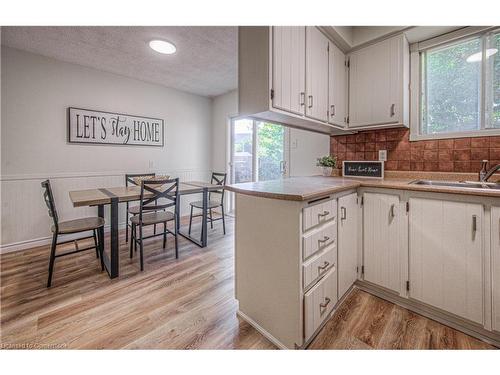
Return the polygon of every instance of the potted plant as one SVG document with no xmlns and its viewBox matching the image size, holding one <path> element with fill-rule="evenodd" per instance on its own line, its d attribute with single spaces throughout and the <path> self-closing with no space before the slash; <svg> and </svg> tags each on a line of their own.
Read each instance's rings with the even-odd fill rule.
<svg viewBox="0 0 500 375">
<path fill-rule="evenodd" d="M 317 159 L 317 166 L 323 167 L 322 168 L 322 172 L 323 176 L 331 176 L 333 168 L 336 167 L 336 163 L 337 161 L 335 156 L 328 155 Z"/>
</svg>

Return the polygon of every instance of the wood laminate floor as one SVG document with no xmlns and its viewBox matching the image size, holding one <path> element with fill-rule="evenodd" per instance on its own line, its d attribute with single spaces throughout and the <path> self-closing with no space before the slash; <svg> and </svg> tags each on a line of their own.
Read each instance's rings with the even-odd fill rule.
<svg viewBox="0 0 500 375">
<path fill-rule="evenodd" d="M 237 305 L 234 296 L 233 237 L 233 222 L 229 219 L 227 236 L 223 236 L 219 221 L 214 230 L 209 230 L 209 247 L 202 249 L 180 237 L 180 258 L 176 261 L 173 251 L 173 239 L 169 237 L 166 250 L 161 249 L 161 238 L 148 240 L 145 246 L 145 271 L 140 273 L 138 254 L 131 260 L 128 255 L 128 246 L 125 242 L 124 231 L 120 232 L 120 278 L 110 280 L 105 272 L 101 272 L 93 251 L 57 259 L 52 288 L 46 289 L 47 268 L 49 251 L 48 246 L 1 255 L 0 348 L 74 348 L 97 349 L 101 348 L 182 349 L 275 349 L 274 345 L 248 324 L 236 316 Z M 361 291 L 355 289 L 309 347 L 313 349 L 491 349 L 492 347 L 471 337 Z"/>
</svg>

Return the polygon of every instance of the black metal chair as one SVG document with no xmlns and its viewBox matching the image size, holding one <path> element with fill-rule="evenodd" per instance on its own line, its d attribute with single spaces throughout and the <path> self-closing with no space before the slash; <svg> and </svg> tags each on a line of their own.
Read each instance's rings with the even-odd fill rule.
<svg viewBox="0 0 500 375">
<path fill-rule="evenodd" d="M 212 172 L 211 181 L 212 184 L 220 185 L 223 187 L 219 190 L 209 192 L 207 206 L 207 210 L 209 210 L 208 220 L 210 223 L 212 230 L 213 228 L 213 222 L 218 220 L 222 220 L 223 226 L 223 234 L 226 235 L 225 226 L 224 199 L 224 187 L 226 183 L 227 173 L 222 173 Z M 203 201 L 197 201 L 191 203 L 190 217 L 189 228 L 188 232 L 191 234 L 192 221 L 193 217 L 198 217 L 203 214 L 193 215 L 193 208 L 197 208 L 203 211 Z M 212 214 L 212 210 L 221 206 L 221 217 L 214 219 Z M 213 199 L 213 195 L 220 195 L 220 197 L 216 199 Z"/>
<path fill-rule="evenodd" d="M 141 272 L 144 268 L 143 263 L 143 240 L 145 239 L 163 235 L 163 249 L 166 245 L 166 239 L 167 233 L 173 235 L 175 239 L 175 255 L 178 259 L 177 224 L 179 219 L 178 200 L 178 196 L 179 178 L 174 179 L 169 179 L 161 180 L 157 179 L 149 180 L 143 180 L 141 183 L 141 189 L 139 209 L 139 213 L 131 218 L 132 227 L 130 249 L 130 258 L 133 258 L 133 247 L 137 250 L 137 244 L 139 244 L 140 252 L 140 262 Z M 163 222 L 163 233 L 155 234 L 146 237 L 143 236 L 143 227 L 151 225 L 161 224 Z M 173 231 L 167 229 L 167 222 L 174 221 L 174 227 Z M 174 207 L 174 212 L 166 211 L 168 207 Z M 167 200 L 167 203 L 159 204 L 161 199 Z M 139 236 L 137 236 L 137 226 L 139 230 Z"/>
<path fill-rule="evenodd" d="M 130 223 L 129 219 L 130 215 L 134 216 L 139 213 L 139 205 L 135 206 L 129 207 L 129 202 L 126 202 L 126 242 L 128 242 L 129 233 L 129 229 L 132 225 Z M 155 173 L 142 173 L 138 174 L 125 174 L 125 186 L 127 187 L 131 185 L 138 186 L 140 185 L 133 179 L 137 178 L 150 177 L 155 177 Z M 156 234 L 156 225 L 154 230 Z"/>
<path fill-rule="evenodd" d="M 48 208 L 48 213 L 54 222 L 51 228 L 53 234 L 49 264 L 49 270 L 47 287 L 51 286 L 53 272 L 54 268 L 55 258 L 77 253 L 95 248 L 97 258 L 100 258 L 101 264 L 101 270 L 104 270 L 103 253 L 103 240 L 98 229 L 104 226 L 105 222 L 103 218 L 99 217 L 90 217 L 66 221 L 59 222 L 58 216 L 51 188 L 50 181 L 46 180 L 40 184 L 45 189 L 43 195 L 44 200 Z M 92 230 L 94 235 L 57 243 L 58 235 L 64 235 L 86 232 Z M 64 244 L 74 242 L 76 250 L 56 255 L 56 246 Z M 94 238 L 94 245 L 80 249 L 78 245 L 77 241 L 90 238 Z"/>
</svg>

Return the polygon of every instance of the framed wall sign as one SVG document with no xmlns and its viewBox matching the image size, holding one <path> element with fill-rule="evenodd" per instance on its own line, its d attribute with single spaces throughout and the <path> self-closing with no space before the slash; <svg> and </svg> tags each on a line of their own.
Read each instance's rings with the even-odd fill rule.
<svg viewBox="0 0 500 375">
<path fill-rule="evenodd" d="M 343 176 L 350 177 L 358 177 L 371 178 L 384 179 L 384 161 L 343 161 Z"/>
<path fill-rule="evenodd" d="M 161 119 L 110 112 L 106 112 L 93 110 L 70 107 L 68 110 L 68 143 L 91 144 L 137 145 L 142 146 L 153 146 L 164 147 L 164 121 Z"/>
</svg>

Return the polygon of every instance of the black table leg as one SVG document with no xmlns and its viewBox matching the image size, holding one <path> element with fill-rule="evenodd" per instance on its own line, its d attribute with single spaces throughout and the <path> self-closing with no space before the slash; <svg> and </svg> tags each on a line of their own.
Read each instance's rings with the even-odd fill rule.
<svg viewBox="0 0 500 375">
<path fill-rule="evenodd" d="M 119 247 L 118 224 L 118 197 L 112 197 L 111 200 L 111 260 L 111 264 L 110 277 L 115 278 L 119 276 Z"/>
<path fill-rule="evenodd" d="M 185 232 L 180 231 L 180 219 L 177 224 L 178 226 L 178 234 L 199 246 L 203 248 L 207 246 L 207 214 L 208 208 L 207 210 L 208 204 L 208 188 L 204 187 L 206 188 L 202 188 L 203 204 L 202 215 L 202 224 L 201 237 L 199 240 L 195 238 L 188 233 L 183 233 Z M 180 194 L 178 204 L 180 208 Z"/>
</svg>

